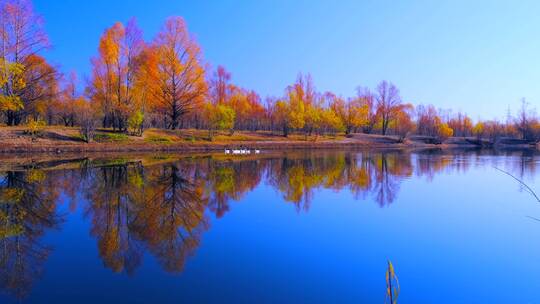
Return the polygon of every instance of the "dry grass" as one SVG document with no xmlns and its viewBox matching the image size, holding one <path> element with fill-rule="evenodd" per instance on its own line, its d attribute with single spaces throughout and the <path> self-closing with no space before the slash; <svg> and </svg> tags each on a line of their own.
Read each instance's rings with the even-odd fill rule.
<svg viewBox="0 0 540 304">
<path fill-rule="evenodd" d="M 403 147 L 403 144 L 392 141 L 381 141 L 380 136 L 368 135 L 345 137 L 344 134 L 332 135 L 317 135 L 307 136 L 302 133 L 293 133 L 284 138 L 280 132 L 258 131 L 237 131 L 232 134 L 228 132 L 216 132 L 211 141 L 207 130 L 184 129 L 178 130 L 148 129 L 141 136 L 137 136 L 116 132 L 111 129 L 100 128 L 96 130 L 96 139 L 89 144 L 81 140 L 78 128 L 74 127 L 50 126 L 44 128 L 37 139 L 33 140 L 29 134 L 24 134 L 25 126 L 20 127 L 0 127 L 0 152 L 7 153 L 40 152 L 49 152 L 62 153 L 82 151 L 108 152 L 135 151 L 216 151 L 228 147 L 247 145 L 267 150 L 280 149 L 340 148 L 349 147 L 374 147 L 397 148 Z"/>
<path fill-rule="evenodd" d="M 267 131 L 237 131 L 232 134 L 228 131 L 224 132 L 216 132 L 211 141 L 207 130 L 186 129 L 178 130 L 149 129 L 144 132 L 143 136 L 134 136 L 122 133 L 115 132 L 111 129 L 101 128 L 97 128 L 95 136 L 95 142 L 101 143 L 130 144 L 142 144 L 146 143 L 157 144 L 192 143 L 202 143 L 207 144 L 214 143 L 229 144 L 237 142 L 307 142 L 330 141 L 340 141 L 345 139 L 343 134 L 335 136 L 328 135 L 320 136 L 306 136 L 300 133 L 291 134 L 287 137 L 283 137 L 279 132 L 274 133 Z M 8 144 L 81 144 L 81 138 L 77 127 L 49 126 L 44 128 L 36 140 L 32 141 L 31 136 L 25 133 L 26 127 L 22 126 L 14 127 L 0 127 L 0 142 Z"/>
<path fill-rule="evenodd" d="M 221 143 L 248 142 L 263 141 L 278 141 L 282 142 L 293 141 L 306 141 L 311 142 L 333 140 L 342 140 L 346 138 L 343 134 L 335 136 L 326 135 L 324 136 L 317 136 L 313 135 L 307 137 L 303 134 L 291 134 L 287 137 L 284 137 L 280 134 L 267 131 L 237 131 L 232 134 L 227 131 L 216 132 L 211 141 L 207 130 L 185 129 L 177 130 L 149 129 L 144 132 L 144 139 L 148 142 L 161 142 L 168 143 L 183 142 L 188 143 L 199 142 L 210 143 L 208 142 Z"/>
</svg>

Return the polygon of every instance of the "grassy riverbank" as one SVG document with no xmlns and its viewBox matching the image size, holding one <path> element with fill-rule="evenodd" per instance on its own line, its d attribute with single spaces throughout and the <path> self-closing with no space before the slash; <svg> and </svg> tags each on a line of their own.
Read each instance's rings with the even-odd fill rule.
<svg viewBox="0 0 540 304">
<path fill-rule="evenodd" d="M 261 131 L 256 132 L 238 131 L 231 135 L 227 132 L 218 132 L 210 141 L 207 130 L 170 130 L 152 129 L 146 130 L 142 136 L 132 136 L 106 129 L 98 129 L 92 142 L 88 144 L 82 140 L 77 128 L 61 127 L 45 127 L 36 137 L 26 133 L 26 127 L 0 127 L 0 153 L 41 152 L 53 152 L 57 153 L 74 152 L 102 152 L 165 151 L 218 151 L 228 147 L 236 147 L 243 146 L 265 150 L 286 149 L 301 149 L 360 148 L 396 148 L 419 147 L 438 147 L 442 148 L 457 147 L 476 147 L 481 146 L 473 140 L 455 138 L 451 138 L 441 144 L 431 144 L 423 138 L 412 137 L 404 142 L 398 141 L 396 137 L 392 136 L 357 134 L 347 137 L 343 134 L 332 136 L 306 136 L 302 134 L 294 134 L 284 137 L 277 133 Z M 515 147 L 535 147 L 530 145 L 516 144 Z"/>
</svg>

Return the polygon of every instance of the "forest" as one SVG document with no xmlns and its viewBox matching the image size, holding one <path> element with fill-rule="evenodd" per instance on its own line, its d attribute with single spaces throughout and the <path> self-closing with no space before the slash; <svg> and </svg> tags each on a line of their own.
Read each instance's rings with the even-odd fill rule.
<svg viewBox="0 0 540 304">
<path fill-rule="evenodd" d="M 93 140 L 97 129 L 105 129 L 117 133 L 141 137 L 146 129 L 192 130 L 206 130 L 210 141 L 218 131 L 232 136 L 236 131 L 267 132 L 286 137 L 292 134 L 311 136 L 362 133 L 369 134 L 392 135 L 402 142 L 412 135 L 429 136 L 440 142 L 450 137 L 472 137 L 494 141 L 500 138 L 514 138 L 536 143 L 540 138 L 540 120 L 524 99 L 514 115 L 509 110 L 505 120 L 474 120 L 465 113 L 404 101 L 397 86 L 384 79 L 374 88 L 358 86 L 356 96 L 343 96 L 330 92 L 318 92 L 310 74 L 299 74 L 295 82 L 284 88 L 283 95 L 263 97 L 253 90 L 234 84 L 231 72 L 221 65 L 213 68 L 204 60 L 201 47 L 194 38 L 183 17 L 171 17 L 164 21 L 161 29 L 151 41 L 145 41 L 141 30 L 133 18 L 126 23 L 118 22 L 105 29 L 96 45 L 96 55 L 89 59 L 92 67 L 90 75 L 78 76 L 76 70 L 64 75 L 56 62 L 49 62 L 44 55 L 52 45 L 45 31 L 43 18 L 35 12 L 29 0 L 7 0 L 2 2 L 0 21 L 0 84 L 2 88 L 0 99 L 0 124 L 5 127 L 21 126 L 30 134 L 37 134 L 47 126 L 73 127 L 79 131 L 81 140 L 88 142 Z"/>
</svg>

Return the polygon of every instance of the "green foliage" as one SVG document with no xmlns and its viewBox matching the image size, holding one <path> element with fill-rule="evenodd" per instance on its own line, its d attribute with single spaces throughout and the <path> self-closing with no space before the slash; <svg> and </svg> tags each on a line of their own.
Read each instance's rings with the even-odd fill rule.
<svg viewBox="0 0 540 304">
<path fill-rule="evenodd" d="M 139 110 L 134 113 L 129 117 L 128 122 L 128 126 L 131 132 L 137 136 L 141 136 L 143 132 L 144 114 L 143 112 Z"/>
<path fill-rule="evenodd" d="M 162 136 L 156 135 L 150 135 L 145 138 L 146 141 L 154 143 L 171 143 L 173 142 L 170 138 Z"/>
<path fill-rule="evenodd" d="M 98 142 L 123 142 L 128 140 L 128 136 L 126 134 L 118 133 L 102 133 L 98 134 L 94 134 L 94 140 Z"/>
<path fill-rule="evenodd" d="M 227 106 L 223 105 L 218 105 L 216 108 L 214 124 L 215 122 L 215 128 L 219 130 L 223 130 L 232 129 L 234 126 L 235 117 L 235 113 L 233 109 Z"/>
<path fill-rule="evenodd" d="M 225 105 L 219 104 L 215 105 L 208 102 L 205 109 L 205 115 L 208 122 L 209 134 L 210 139 L 212 139 L 214 129 L 215 130 L 230 130 L 234 128 L 235 117 L 236 115 L 235 111 L 230 107 Z"/>
</svg>

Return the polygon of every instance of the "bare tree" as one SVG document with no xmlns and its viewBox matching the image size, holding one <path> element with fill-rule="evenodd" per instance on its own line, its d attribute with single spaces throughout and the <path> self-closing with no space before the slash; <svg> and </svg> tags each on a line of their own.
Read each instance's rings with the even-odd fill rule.
<svg viewBox="0 0 540 304">
<path fill-rule="evenodd" d="M 377 113 L 381 121 L 381 129 L 382 135 L 386 135 L 390 121 L 394 119 L 396 114 L 400 107 L 402 102 L 399 93 L 399 91 L 395 85 L 391 83 L 386 81 L 382 81 L 377 87 L 376 103 L 377 109 Z"/>
</svg>

